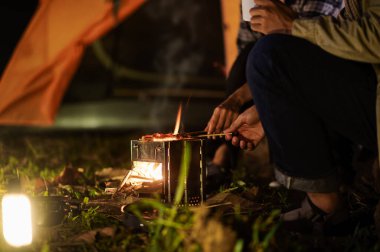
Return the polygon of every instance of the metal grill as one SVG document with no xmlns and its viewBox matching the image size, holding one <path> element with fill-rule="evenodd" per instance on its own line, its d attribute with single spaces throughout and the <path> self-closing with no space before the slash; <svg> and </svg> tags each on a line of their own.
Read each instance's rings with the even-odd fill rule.
<svg viewBox="0 0 380 252">
<path fill-rule="evenodd" d="M 162 201 L 169 204 L 173 203 L 175 192 L 179 182 L 184 184 L 184 195 L 182 199 L 181 205 L 186 205 L 191 206 L 200 205 L 205 199 L 205 179 L 206 175 L 205 162 L 203 157 L 204 141 L 200 139 L 193 139 L 189 140 L 165 141 L 156 142 L 133 140 L 131 142 L 131 161 L 162 163 L 162 181 L 158 189 L 158 194 L 160 192 Z M 191 147 L 191 159 L 188 173 L 184 181 L 179 181 L 179 176 L 182 157 L 184 152 L 184 148 L 186 141 Z M 149 185 L 145 185 L 146 191 L 149 191 Z M 158 186 L 156 182 L 154 186 Z"/>
</svg>

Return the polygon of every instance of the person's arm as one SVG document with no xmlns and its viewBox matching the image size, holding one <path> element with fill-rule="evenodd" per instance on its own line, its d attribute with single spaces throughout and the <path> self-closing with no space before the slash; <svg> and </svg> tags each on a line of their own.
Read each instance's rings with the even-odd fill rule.
<svg viewBox="0 0 380 252">
<path fill-rule="evenodd" d="M 358 61 L 372 63 L 380 63 L 380 0 L 369 0 L 368 5 L 364 13 L 363 17 L 357 20 L 337 20 L 330 17 L 322 17 L 318 19 L 300 19 L 294 20 L 291 31 L 292 35 L 306 39 L 319 46 L 326 51 L 332 54 L 342 58 Z"/>
<path fill-rule="evenodd" d="M 214 110 L 205 130 L 209 134 L 214 133 L 218 133 L 222 132 L 226 128 L 228 128 L 231 124 L 238 116 L 240 108 L 247 102 L 252 100 L 252 96 L 251 92 L 247 83 L 243 85 L 233 93 L 224 101 L 218 106 Z"/>
<path fill-rule="evenodd" d="M 247 83 L 244 84 L 226 99 L 229 100 L 236 100 L 238 105 L 241 107 L 243 105 L 247 102 L 253 99 L 252 96 L 251 91 Z"/>
<path fill-rule="evenodd" d="M 293 35 L 307 40 L 319 46 L 326 51 L 341 58 L 370 63 L 380 63 L 380 0 L 361 0 L 367 3 L 364 7 L 364 14 L 359 18 L 355 20 L 343 19 L 337 19 L 326 16 L 313 19 L 300 19 L 295 16 L 292 10 L 277 0 L 255 0 L 257 7 L 250 10 L 252 15 L 251 24 L 252 29 L 266 34 L 273 33 L 289 33 Z"/>
</svg>

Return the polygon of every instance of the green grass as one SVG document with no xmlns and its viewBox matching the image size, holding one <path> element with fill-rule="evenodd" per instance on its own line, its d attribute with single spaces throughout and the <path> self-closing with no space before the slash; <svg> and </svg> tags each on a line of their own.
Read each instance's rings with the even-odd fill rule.
<svg viewBox="0 0 380 252">
<path fill-rule="evenodd" d="M 141 221 L 144 227 L 132 229 L 115 216 L 104 212 L 101 207 L 90 205 L 90 201 L 102 196 L 103 190 L 99 188 L 94 177 L 95 171 L 107 167 L 130 168 L 129 140 L 137 138 L 136 134 L 126 133 L 120 134 L 66 134 L 60 135 L 35 135 L 31 134 L 6 136 L 0 137 L 0 194 L 5 193 L 7 183 L 13 178 L 20 178 L 24 190 L 30 195 L 66 195 L 81 204 L 81 209 L 68 213 L 61 225 L 42 229 L 32 246 L 28 249 L 32 251 L 131 251 L 206 251 L 210 249 L 217 251 L 284 251 L 309 251 L 310 244 L 281 230 L 281 225 L 278 218 L 281 209 L 288 207 L 288 194 L 286 190 L 274 190 L 260 186 L 248 179 L 244 171 L 237 171 L 233 183 L 228 187 L 222 188 L 222 191 L 242 196 L 254 186 L 258 188 L 258 193 L 252 200 L 263 205 L 263 209 L 259 212 L 242 211 L 239 205 L 234 206 L 231 213 L 203 207 L 197 208 L 179 207 L 183 194 L 183 184 L 179 184 L 174 199 L 174 205 L 170 206 L 162 203 L 159 198 L 145 199 L 129 206 L 127 210 Z M 43 190 L 37 193 L 34 189 L 36 179 L 41 179 L 47 183 L 52 181 L 67 165 L 77 168 L 83 168 L 84 181 L 78 186 L 59 186 L 57 190 Z M 340 247 L 348 251 L 378 251 L 380 247 L 373 240 L 374 229 L 357 229 L 353 235 L 340 241 Z M 101 232 L 95 234 L 95 241 L 90 244 L 71 240 L 85 233 L 103 228 L 112 228 L 113 232 L 112 236 L 102 235 Z M 184 178 L 188 170 L 191 149 L 184 145 L 180 178 Z M 0 233 L 0 251 L 12 250 L 4 242 Z M 144 218 L 148 213 L 156 217 L 151 219 Z"/>
</svg>

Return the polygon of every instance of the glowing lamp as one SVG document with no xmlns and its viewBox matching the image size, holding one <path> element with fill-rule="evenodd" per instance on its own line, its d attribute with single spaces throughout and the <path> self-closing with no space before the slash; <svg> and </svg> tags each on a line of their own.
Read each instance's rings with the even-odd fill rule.
<svg viewBox="0 0 380 252">
<path fill-rule="evenodd" d="M 2 212 L 3 234 L 5 239 L 8 244 L 15 247 L 19 247 L 29 245 L 32 243 L 32 222 L 31 203 L 29 199 L 26 195 L 13 193 L 15 194 L 7 194 L 3 196 L 2 203 Z"/>
</svg>

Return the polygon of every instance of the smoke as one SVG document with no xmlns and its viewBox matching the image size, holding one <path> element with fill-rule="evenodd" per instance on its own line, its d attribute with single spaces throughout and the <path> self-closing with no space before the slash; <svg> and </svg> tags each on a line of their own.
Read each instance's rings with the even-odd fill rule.
<svg viewBox="0 0 380 252">
<path fill-rule="evenodd" d="M 197 46 L 197 21 L 201 14 L 201 1 L 197 0 L 157 0 L 149 2 L 145 10 L 148 16 L 154 20 L 161 21 L 156 24 L 167 24 L 169 27 L 155 27 L 159 30 L 163 31 L 162 36 L 159 37 L 161 48 L 154 56 L 153 63 L 156 71 L 166 76 L 165 80 L 160 86 L 165 90 L 180 90 L 187 81 L 187 76 L 192 76 L 197 75 L 204 59 L 203 54 L 196 50 Z M 175 118 L 175 109 L 171 108 L 169 99 L 166 95 L 163 97 L 159 97 L 154 100 L 151 112 L 151 119 L 157 121 L 162 117 L 162 113 L 173 113 L 173 118 Z M 157 130 L 163 130 L 161 125 L 157 125 Z M 173 81 L 172 76 L 177 76 L 175 83 Z"/>
<path fill-rule="evenodd" d="M 171 28 L 165 27 L 155 27 L 155 29 L 162 30 L 163 32 L 159 39 L 160 46 L 162 44 L 161 50 L 157 52 L 154 58 L 154 66 L 157 72 L 169 75 L 170 76 L 174 75 L 179 76 L 185 76 L 197 73 L 203 59 L 203 55 L 192 48 L 197 41 L 197 20 L 201 14 L 201 5 L 195 0 L 157 0 L 146 6 L 146 12 L 148 16 L 154 20 L 161 21 L 156 23 L 159 25 L 162 24 L 166 24 Z M 169 80 L 162 85 L 182 85 L 185 80 L 181 80 L 180 83 L 169 83 Z"/>
</svg>

